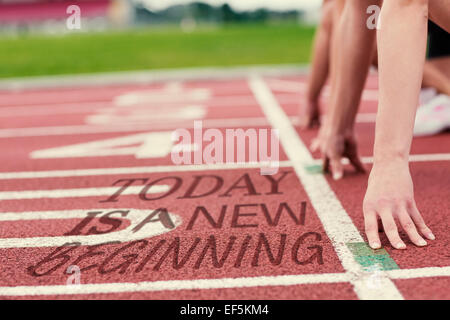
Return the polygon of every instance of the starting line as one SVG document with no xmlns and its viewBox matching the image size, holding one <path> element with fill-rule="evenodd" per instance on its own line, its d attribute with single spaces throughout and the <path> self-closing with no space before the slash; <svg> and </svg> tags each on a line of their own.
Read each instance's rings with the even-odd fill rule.
<svg viewBox="0 0 450 320">
<path fill-rule="evenodd" d="M 432 267 L 412 269 L 400 269 L 385 251 L 367 251 L 364 241 L 345 210 L 329 186 L 324 176 L 320 174 L 311 174 L 306 167 L 311 166 L 320 167 L 320 160 L 313 159 L 309 151 L 293 128 L 298 121 L 297 117 L 287 117 L 266 82 L 256 75 L 248 81 L 254 96 L 265 114 L 265 118 L 231 119 L 214 119 L 204 120 L 205 127 L 227 127 L 270 126 L 280 130 L 280 140 L 290 160 L 280 162 L 278 167 L 293 167 L 303 185 L 344 268 L 346 273 L 307 274 L 230 278 L 154 281 L 130 283 L 102 283 L 74 285 L 10 286 L 0 287 L 0 296 L 19 296 L 101 294 L 129 292 L 148 292 L 205 289 L 218 289 L 275 286 L 291 286 L 307 284 L 351 283 L 360 299 L 404 299 L 392 280 L 450 276 L 450 267 Z M 266 165 L 262 163 L 227 163 L 213 165 L 155 166 L 39 171 L 9 172 L 0 172 L 0 180 L 13 179 L 28 179 L 149 173 L 202 171 L 211 170 L 259 169 Z M 76 126 L 0 129 L 0 138 L 76 134 L 106 132 L 120 132 L 148 130 L 149 124 L 134 124 L 115 127 L 83 125 Z M 0 192 L 0 200 L 100 196 L 113 194 L 118 187 L 12 191 Z M 450 152 L 440 154 L 419 154 L 410 156 L 410 162 L 450 161 Z M 358 115 L 358 122 L 374 122 L 374 114 Z M 154 186 L 148 193 L 166 192 L 169 186 Z M 122 194 L 137 194 L 142 187 L 130 187 Z M 369 164 L 373 162 L 372 157 L 363 157 L 362 162 Z M 181 124 L 173 122 L 174 129 Z"/>
<path fill-rule="evenodd" d="M 110 283 L 67 285 L 35 286 L 13 286 L 0 287 L 0 296 L 28 296 L 53 295 L 99 294 L 133 292 L 170 291 L 180 290 L 213 289 L 240 288 L 266 286 L 289 286 L 309 284 L 340 283 L 350 282 L 353 279 L 349 273 L 327 273 L 325 274 L 291 275 L 252 277 L 207 279 L 178 280 L 160 281 L 152 281 L 133 283 Z M 410 279 L 428 277 L 439 277 L 450 276 L 450 267 L 443 267 L 441 268 L 399 269 L 400 270 L 383 271 L 383 276 L 393 279 Z M 373 282 L 371 286 L 376 287 L 379 283 L 377 277 L 367 274 L 368 278 Z"/>
<path fill-rule="evenodd" d="M 129 174 L 152 173 L 175 172 L 205 171 L 220 170 L 256 169 L 261 169 L 267 164 L 250 162 L 242 163 L 237 163 L 210 164 L 192 165 L 179 165 L 132 167 L 98 168 L 92 169 L 57 170 L 41 171 L 7 172 L 0 172 L 0 180 L 15 179 L 29 179 L 48 178 L 71 177 L 90 176 L 113 175 Z M 440 154 L 422 154 L 410 155 L 409 160 L 411 162 L 448 161 L 450 161 L 450 153 L 444 153 Z M 279 167 L 282 168 L 293 166 L 291 161 L 287 160 L 279 162 Z M 362 162 L 370 165 L 373 161 L 373 157 L 363 157 Z M 313 160 L 306 165 L 313 165 L 318 166 L 322 162 L 319 160 Z M 344 165 L 349 162 L 344 160 Z"/>
</svg>

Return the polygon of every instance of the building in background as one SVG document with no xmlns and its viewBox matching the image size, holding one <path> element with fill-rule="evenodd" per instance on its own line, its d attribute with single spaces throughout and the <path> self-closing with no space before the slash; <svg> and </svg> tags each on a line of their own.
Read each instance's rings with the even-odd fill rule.
<svg viewBox="0 0 450 320">
<path fill-rule="evenodd" d="M 67 11 L 67 8 L 72 5 L 77 5 L 80 9 L 81 24 L 82 26 L 81 31 L 85 31 L 109 28 L 110 27 L 121 27 L 128 26 L 132 21 L 134 12 L 130 0 L 28 0 L 0 0 L 0 31 L 12 33 L 18 32 L 20 33 L 35 32 L 58 33 L 67 32 L 66 21 L 70 15 Z"/>
<path fill-rule="evenodd" d="M 201 0 L 176 3 L 169 5 L 156 7 L 147 0 L 0 0 L 0 32 L 13 34 L 34 32 L 56 34 L 71 32 L 66 26 L 66 22 L 70 15 L 67 11 L 68 6 L 77 5 L 81 10 L 81 32 L 110 29 L 111 28 L 125 28 L 133 26 L 150 26 L 170 24 L 180 26 L 184 30 L 193 30 L 197 24 L 255 23 L 274 22 L 278 21 L 287 22 L 314 23 L 317 19 L 317 10 L 310 10 L 295 8 L 284 9 L 268 8 L 261 8 L 256 5 L 249 10 L 237 10 L 225 2 L 218 5 L 212 5 Z"/>
</svg>

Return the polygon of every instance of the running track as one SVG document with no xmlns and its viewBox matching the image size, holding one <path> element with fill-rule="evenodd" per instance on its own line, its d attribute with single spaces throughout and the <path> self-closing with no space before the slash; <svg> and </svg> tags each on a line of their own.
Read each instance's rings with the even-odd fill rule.
<svg viewBox="0 0 450 320">
<path fill-rule="evenodd" d="M 318 172 L 318 154 L 311 154 L 307 148 L 317 131 L 300 132 L 296 127 L 298 103 L 305 88 L 305 76 L 251 77 L 246 78 L 166 82 L 162 83 L 0 91 L 0 292 L 1 299 L 110 299 L 450 299 L 449 211 L 450 197 L 450 135 L 446 134 L 413 140 L 411 164 L 418 205 L 437 238 L 425 248 L 417 248 L 407 240 L 408 250 L 395 251 L 383 237 L 384 250 L 373 251 L 365 245 L 361 205 L 368 176 L 353 174 L 349 168 L 346 179 L 336 182 Z M 192 129 L 194 120 L 203 120 L 203 128 L 275 128 L 279 130 L 281 146 L 280 172 L 271 179 L 260 175 L 261 163 L 174 166 L 170 157 L 172 131 L 178 128 Z M 368 81 L 358 119 L 357 130 L 361 155 L 369 168 L 371 161 L 377 94 L 376 77 Z M 67 271 L 72 264 L 81 268 L 80 285 L 66 285 L 68 279 L 74 279 Z M 122 194 L 112 197 L 128 179 L 136 179 Z M 185 195 L 197 180 L 197 187 L 190 198 Z"/>
</svg>

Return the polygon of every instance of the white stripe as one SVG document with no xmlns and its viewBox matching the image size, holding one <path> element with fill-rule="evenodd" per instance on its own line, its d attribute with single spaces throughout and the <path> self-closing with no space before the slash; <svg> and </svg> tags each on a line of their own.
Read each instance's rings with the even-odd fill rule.
<svg viewBox="0 0 450 320">
<path fill-rule="evenodd" d="M 47 295 L 116 293 L 127 292 L 143 292 L 177 290 L 210 289 L 275 286 L 288 286 L 309 284 L 336 283 L 349 282 L 351 279 L 347 273 L 330 273 L 328 274 L 315 274 L 293 275 L 232 278 L 206 279 L 180 280 L 128 283 L 114 283 L 82 284 L 78 286 L 55 285 L 49 286 L 28 286 L 0 287 L 0 296 L 6 296 Z M 450 267 L 432 268 L 404 269 L 387 271 L 383 272 L 394 279 L 409 279 L 427 277 L 445 277 L 450 276 Z"/>
<path fill-rule="evenodd" d="M 43 237 L 0 238 L 0 248 L 16 248 L 35 247 L 39 248 L 46 247 L 58 247 L 70 243 L 79 243 L 80 245 L 87 246 L 106 243 L 115 241 L 126 242 L 148 238 L 176 230 L 167 228 L 162 223 L 146 223 L 138 230 L 133 230 L 142 223 L 147 216 L 152 213 L 154 209 L 148 208 L 144 210 L 134 209 L 117 209 L 89 209 L 46 211 L 18 212 L 11 213 L 5 212 L 0 212 L 0 221 L 27 221 L 34 220 L 86 218 L 88 212 L 102 212 L 104 213 L 116 211 L 116 217 L 121 217 L 119 211 L 126 212 L 125 216 L 122 215 L 122 218 L 130 221 L 130 225 L 124 229 L 107 233 L 84 235 L 77 235 L 67 236 L 67 235 Z M 181 226 L 182 221 L 181 217 L 172 213 L 168 213 L 175 227 Z"/>
<path fill-rule="evenodd" d="M 108 102 L 76 102 L 52 104 L 45 104 L 20 106 L 8 107 L 0 107 L 0 117 L 28 117 L 48 115 L 65 114 L 79 114 L 97 112 L 107 111 L 112 104 L 109 100 Z"/>
<path fill-rule="evenodd" d="M 88 100 L 76 102 L 63 102 L 59 101 L 53 102 L 34 104 L 20 104 L 13 106 L 0 106 L 0 117 L 5 117 L 43 115 L 87 113 L 117 110 L 122 110 L 124 107 L 117 107 L 113 101 L 114 97 L 110 97 L 100 102 L 97 100 Z M 202 104 L 205 104 L 209 107 L 231 107 L 256 106 L 256 102 L 253 96 L 248 93 L 222 96 L 215 96 L 202 101 Z M 138 103 L 126 107 L 126 110 L 146 110 L 150 107 L 156 108 L 162 104 L 147 101 L 144 103 Z M 187 103 L 183 101 L 178 103 L 172 102 L 165 102 L 163 106 L 170 108 L 175 107 L 179 107 Z M 298 101 L 298 96 L 291 94 L 283 95 L 287 102 L 294 102 Z M 170 93 L 165 94 L 170 98 Z"/>
<path fill-rule="evenodd" d="M 10 191 L 0 192 L 0 200 L 8 200 L 31 199 L 54 198 L 84 197 L 101 196 L 111 196 L 121 188 L 121 185 L 116 187 L 92 188 L 61 189 L 47 190 L 37 190 L 15 191 Z M 144 186 L 130 186 L 122 192 L 122 195 L 130 195 L 139 194 L 143 187 Z M 166 185 L 157 185 L 149 188 L 148 193 L 160 193 L 168 191 L 170 188 Z"/>
<path fill-rule="evenodd" d="M 112 125 L 82 125 L 60 126 L 37 127 L 0 129 L 0 138 L 23 137 L 54 136 L 52 135 L 75 135 L 100 133 L 131 132 L 166 129 L 193 128 L 193 121 L 168 121 L 163 123 L 139 122 L 121 124 L 115 123 Z M 268 125 L 268 121 L 262 117 L 249 117 L 247 118 L 206 119 L 203 120 L 203 127 L 208 128 L 249 127 L 260 126 L 264 126 Z M 357 117 L 357 123 L 369 123 L 374 122 L 374 114 L 359 114 Z M 298 125 L 299 121 L 297 116 L 290 117 L 293 125 Z"/>
<path fill-rule="evenodd" d="M 409 157 L 409 162 L 421 162 L 442 161 L 450 161 L 450 153 L 439 153 L 435 154 L 411 154 Z M 363 157 L 362 160 L 363 163 L 367 163 L 369 164 L 373 163 L 373 157 Z"/>
<path fill-rule="evenodd" d="M 370 277 L 355 260 L 346 243 L 360 242 L 364 241 L 354 224 L 330 187 L 323 175 L 311 175 L 305 170 L 304 165 L 313 162 L 312 156 L 297 134 L 288 118 L 265 83 L 258 77 L 252 77 L 249 82 L 251 88 L 261 106 L 264 113 L 271 123 L 272 127 L 280 131 L 280 141 L 292 164 L 316 212 L 324 227 L 325 231 L 330 239 L 345 270 L 351 274 L 351 281 L 359 298 L 364 299 L 402 299 L 402 296 L 391 280 L 382 275 L 379 280 L 380 287 L 375 288 L 370 282 Z"/>
<path fill-rule="evenodd" d="M 234 288 L 239 288 L 265 286 L 287 286 L 307 284 L 330 283 L 347 282 L 348 278 L 347 274 L 341 273 L 331 274 L 291 275 L 252 277 L 211 279 L 175 280 L 163 281 L 128 283 L 112 283 L 90 284 L 82 284 L 78 286 L 57 285 L 47 286 L 30 286 L 0 287 L 0 295 L 5 296 L 44 295 L 85 294 L 112 293 L 131 292 L 146 292 L 155 291 L 178 290 L 211 289 Z"/>
<path fill-rule="evenodd" d="M 274 77 L 285 76 L 295 76 L 306 75 L 310 66 L 300 65 L 284 65 L 260 66 L 249 66 L 214 68 L 191 68 L 174 70 L 174 69 L 167 70 L 120 72 L 79 75 L 62 75 L 38 77 L 20 78 L 12 78 L 0 80 L 0 88 L 7 90 L 11 90 L 64 87 L 89 87 L 93 85 L 98 85 L 102 86 L 114 84 L 122 84 L 129 85 L 135 83 L 142 83 L 146 84 L 155 83 L 160 83 L 164 81 L 197 80 L 221 79 L 224 80 L 246 77 L 250 74 L 256 74 Z M 54 104 L 60 104 L 60 101 L 55 101 Z M 54 97 L 54 93 L 50 93 L 50 97 Z M 72 94 L 75 91 L 71 90 Z"/>
<path fill-rule="evenodd" d="M 82 169 L 64 170 L 38 171 L 12 172 L 0 172 L 0 180 L 9 179 L 29 179 L 46 178 L 65 177 L 88 176 L 114 175 L 127 174 L 152 173 L 175 172 L 181 172 L 213 170 L 227 170 L 263 168 L 266 165 L 262 163 L 225 163 L 223 164 L 208 164 L 196 165 L 164 166 L 130 167 L 108 168 Z M 439 154 L 424 154 L 410 155 L 409 162 L 450 161 L 450 153 L 443 153 Z M 279 167 L 292 167 L 291 161 L 280 161 Z M 373 163 L 373 157 L 363 157 L 361 162 L 369 164 Z M 321 159 L 315 159 L 311 164 L 321 164 Z M 344 164 L 349 162 L 344 159 Z"/>
<path fill-rule="evenodd" d="M 401 269 L 386 271 L 389 277 L 395 279 L 411 279 L 415 278 L 436 277 L 450 277 L 450 266 L 445 267 L 432 267 L 413 269 Z"/>
<path fill-rule="evenodd" d="M 197 80 L 221 80 L 241 78 L 246 77 L 250 74 L 259 74 L 267 76 L 295 76 L 306 74 L 309 67 L 305 65 L 291 64 L 281 64 L 283 65 L 248 66 L 226 67 L 210 67 L 190 68 L 161 70 L 129 71 L 114 72 L 91 74 L 69 75 L 44 76 L 21 78 L 12 78 L 0 80 L 0 89 L 5 90 L 32 89 L 39 88 L 74 87 L 105 86 L 109 85 L 122 84 L 128 85 L 140 83 L 138 84 L 160 83 L 164 81 Z"/>
<path fill-rule="evenodd" d="M 255 163 L 250 162 L 246 163 L 233 163 L 213 164 L 191 165 L 183 165 L 157 166 L 135 167 L 104 168 L 86 169 L 63 170 L 41 171 L 9 172 L 0 173 L 0 180 L 7 179 L 28 179 L 47 178 L 64 177 L 87 176 L 115 175 L 126 174 L 152 173 L 175 172 L 181 172 L 213 170 L 224 170 L 247 169 L 257 169 L 264 168 L 268 165 L 265 163 Z M 279 161 L 279 167 L 288 167 L 291 165 L 290 161 Z"/>
<path fill-rule="evenodd" d="M 450 161 L 450 153 L 439 153 L 435 154 L 411 154 L 409 157 L 409 162 L 422 162 L 443 161 Z M 364 163 L 368 164 L 372 164 L 373 162 L 373 157 L 362 157 L 361 160 Z M 349 164 L 349 163 L 348 159 L 344 158 L 342 161 L 343 164 Z M 322 162 L 320 159 L 316 159 L 314 164 L 319 164 Z"/>
<path fill-rule="evenodd" d="M 114 124 L 114 126 L 106 125 L 84 125 L 62 126 L 37 127 L 21 128 L 0 129 L 0 138 L 23 137 L 31 137 L 61 135 L 75 135 L 100 133 L 131 132 L 154 130 L 164 129 L 171 130 L 169 129 L 187 128 L 185 129 L 193 128 L 193 121 L 173 121 L 175 122 L 163 123 L 142 123 L 118 124 Z M 263 126 L 268 124 L 264 118 L 232 118 L 228 119 L 203 119 L 203 128 L 215 128 L 242 127 Z"/>
</svg>

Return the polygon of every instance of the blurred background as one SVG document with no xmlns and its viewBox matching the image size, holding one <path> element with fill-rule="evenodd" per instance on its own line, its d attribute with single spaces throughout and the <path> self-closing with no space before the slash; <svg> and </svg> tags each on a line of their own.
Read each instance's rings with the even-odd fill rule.
<svg viewBox="0 0 450 320">
<path fill-rule="evenodd" d="M 0 78 L 61 74 L 66 74 L 211 66 L 227 66 L 305 63 L 309 62 L 314 30 L 320 16 L 321 0 L 124 0 L 0 0 Z M 79 29 L 74 21 L 78 18 L 75 11 L 68 10 L 73 4 L 79 8 Z"/>
</svg>

